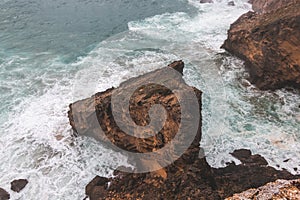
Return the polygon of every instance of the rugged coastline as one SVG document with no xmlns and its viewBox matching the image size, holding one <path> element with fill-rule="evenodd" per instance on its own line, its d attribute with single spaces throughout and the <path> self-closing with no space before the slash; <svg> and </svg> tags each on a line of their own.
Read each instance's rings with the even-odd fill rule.
<svg viewBox="0 0 300 200">
<path fill-rule="evenodd" d="M 268 165 L 267 161 L 262 157 L 258 155 L 252 155 L 250 150 L 243 149 L 234 151 L 232 155 L 241 161 L 241 164 L 227 163 L 227 167 L 218 169 L 210 167 L 205 158 L 203 150 L 200 148 L 199 143 L 201 139 L 201 120 L 198 126 L 200 126 L 195 138 L 187 151 L 172 164 L 155 171 L 144 173 L 124 172 L 124 170 L 116 170 L 113 178 L 96 177 L 86 186 L 86 193 L 91 200 L 108 199 L 223 199 L 251 188 L 256 188 L 279 179 L 295 179 L 300 177 L 291 174 L 285 170 L 281 171 L 276 170 Z M 118 128 L 113 120 L 110 108 L 112 89 L 99 93 L 88 99 L 71 104 L 69 113 L 70 123 L 77 134 L 88 135 L 97 139 L 103 143 L 107 143 L 107 139 L 103 137 L 98 137 L 100 130 L 88 125 L 84 122 L 96 110 L 97 119 L 100 125 L 106 132 L 106 137 L 116 145 L 128 151 L 141 152 L 151 152 L 164 145 L 173 137 L 174 131 L 173 127 L 177 127 L 178 123 L 178 102 L 169 100 L 174 98 L 174 94 L 164 91 L 161 87 L 155 86 L 151 89 L 152 96 L 145 97 L 145 92 L 150 92 L 140 87 L 140 92 L 133 96 L 133 100 L 130 107 L 132 116 L 137 122 L 142 123 L 143 119 L 148 118 L 146 114 L 150 106 L 157 100 L 164 104 L 168 98 L 170 114 L 172 116 L 171 121 L 166 123 L 160 137 L 140 141 L 127 136 Z M 149 75 L 159 76 L 160 70 L 157 70 L 136 78 L 131 79 L 125 82 L 134 85 Z M 171 67 L 182 73 L 184 65 L 182 61 L 177 61 L 168 66 Z M 200 106 L 201 104 L 201 91 L 193 88 L 196 93 Z M 141 163 L 147 165 L 160 164 L 159 159 L 157 163 L 151 163 L 147 162 Z M 135 107 L 135 104 L 147 109 L 141 109 L 141 107 Z M 79 113 L 84 118 L 77 118 Z M 183 134 L 189 135 L 189 131 Z M 166 140 L 161 140 L 161 138 L 166 138 Z"/>
<path fill-rule="evenodd" d="M 156 163 L 143 162 L 138 164 L 161 166 L 159 170 L 146 173 L 136 173 L 124 170 L 115 170 L 113 178 L 108 178 L 96 176 L 86 187 L 86 194 L 91 200 L 108 199 L 226 199 L 275 199 L 290 198 L 295 199 L 300 198 L 299 176 L 292 175 L 286 170 L 279 171 L 269 166 L 266 160 L 259 155 L 252 155 L 250 150 L 242 149 L 232 152 L 233 156 L 242 162 L 241 164 L 227 163 L 227 167 L 218 169 L 210 167 L 205 158 L 204 153 L 199 144 L 201 137 L 201 91 L 193 87 L 193 89 L 197 96 L 200 107 L 200 116 L 199 129 L 195 138 L 186 152 L 172 164 L 167 166 L 162 166 L 160 160 Z M 300 39 L 300 12 L 300 4 L 298 0 L 292 1 L 276 1 L 270 0 L 260 1 L 252 0 L 254 12 L 249 12 L 243 15 L 231 25 L 227 39 L 221 47 L 245 61 L 246 67 L 250 73 L 250 81 L 262 90 L 273 90 L 286 87 L 300 88 Z M 127 136 L 115 125 L 110 109 L 110 104 L 113 88 L 78 103 L 79 111 L 83 115 L 83 119 L 74 119 L 74 110 L 71 103 L 69 113 L 70 123 L 75 132 L 82 135 L 89 135 L 107 144 L 106 136 L 114 144 L 128 151 L 137 152 L 152 152 L 165 145 L 172 139 L 178 127 L 179 118 L 175 116 L 180 113 L 178 104 L 173 96 L 164 89 L 154 85 L 151 90 L 140 88 L 140 92 L 136 94 L 131 102 L 131 115 L 138 124 L 145 125 L 150 122 L 147 120 L 149 108 L 157 102 L 163 103 L 170 111 L 171 120 L 167 124 L 167 128 L 162 131 L 158 137 L 153 137 L 149 140 L 137 140 Z M 86 127 L 84 120 L 88 119 L 96 107 L 96 119 L 105 131 L 106 137 L 100 137 L 95 127 Z M 180 60 L 169 65 L 182 74 L 184 65 Z M 147 76 L 142 76 L 127 81 L 133 85 L 140 78 L 142 79 Z M 145 93 L 149 92 L 157 96 L 145 98 Z M 161 72 L 157 71 L 152 72 L 156 77 Z M 200 3 L 212 3 L 212 1 L 203 1 Z M 76 120 L 79 125 L 75 125 Z"/>
</svg>

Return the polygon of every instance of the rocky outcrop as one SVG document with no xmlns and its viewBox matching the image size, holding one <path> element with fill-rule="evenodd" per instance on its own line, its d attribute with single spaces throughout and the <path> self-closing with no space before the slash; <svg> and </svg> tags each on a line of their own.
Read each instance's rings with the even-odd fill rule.
<svg viewBox="0 0 300 200">
<path fill-rule="evenodd" d="M 19 180 L 15 180 L 11 182 L 11 190 L 15 192 L 19 192 L 25 188 L 28 183 L 28 180 L 24 179 L 17 179 Z"/>
<path fill-rule="evenodd" d="M 274 182 L 270 183 L 256 189 L 250 189 L 246 191 L 239 194 L 236 194 L 231 197 L 230 197 L 225 200 L 233 200 L 254 199 L 260 199 L 265 200 L 269 199 L 276 200 L 280 200 L 287 199 L 296 200 L 300 199 L 300 179 L 296 179 L 298 180 L 278 180 Z"/>
<path fill-rule="evenodd" d="M 214 169 L 209 166 L 199 145 L 201 138 L 201 92 L 195 88 L 189 86 L 181 79 L 176 79 L 170 75 L 170 70 L 166 74 L 163 68 L 129 80 L 123 83 L 117 88 L 112 88 L 104 92 L 98 93 L 90 98 L 71 104 L 69 113 L 70 123 L 76 133 L 80 135 L 91 136 L 114 149 L 122 149 L 127 152 L 142 153 L 156 152 L 170 143 L 172 148 L 163 158 L 167 160 L 171 158 L 182 145 L 181 141 L 192 140 L 184 153 L 180 155 L 169 165 L 162 165 L 163 161 L 159 159 L 151 160 L 144 159 L 135 165 L 136 169 L 142 166 L 159 166 L 143 173 L 139 173 L 135 170 L 123 167 L 115 170 L 113 178 L 95 177 L 86 187 L 86 193 L 91 200 L 110 199 L 171 199 L 189 199 L 193 200 L 206 199 L 222 199 L 254 187 L 259 187 L 278 178 L 287 179 L 295 179 L 295 177 L 286 171 L 278 171 L 271 167 L 268 167 L 265 159 L 258 155 L 252 155 L 249 150 L 236 150 L 231 154 L 242 162 L 242 164 L 227 163 L 227 168 Z M 113 111 L 115 105 L 114 100 L 115 95 L 120 97 L 119 101 L 129 95 L 129 114 L 135 123 L 144 126 L 150 123 L 150 119 L 155 119 L 148 114 L 152 105 L 159 103 L 167 110 L 165 123 L 157 135 L 150 137 L 140 138 L 129 135 L 119 125 Z M 190 97 L 182 101 L 181 93 L 175 93 L 180 89 L 186 90 L 191 89 L 195 95 L 197 101 L 192 103 L 198 104 L 196 112 L 198 116 L 185 113 L 185 104 L 191 106 Z M 176 138 L 179 129 L 185 121 L 190 121 L 195 118 L 199 118 L 195 127 L 189 126 L 181 132 L 185 135 L 178 142 Z M 183 72 L 184 62 L 178 61 L 166 67 L 176 70 L 181 78 Z M 154 79 L 161 80 L 166 85 L 176 87 L 171 89 L 158 84 L 149 83 Z M 115 111 L 123 121 L 128 122 L 123 109 Z M 124 91 L 131 87 L 136 89 L 130 95 Z M 138 160 L 131 159 L 130 163 L 135 164 Z M 175 143 L 170 142 L 175 138 Z M 196 130 L 195 135 L 191 133 Z"/>
<path fill-rule="evenodd" d="M 289 86 L 297 88 L 300 88 L 300 0 L 287 1 L 263 0 L 265 1 L 253 0 L 253 8 L 258 12 L 249 12 L 241 16 L 237 21 L 232 24 L 228 33 L 228 38 L 221 47 L 225 49 L 231 53 L 244 60 L 246 67 L 249 71 L 250 75 L 250 81 L 256 85 L 259 89 L 276 89 Z"/>
<path fill-rule="evenodd" d="M 4 189 L 0 188 L 0 200 L 6 200 L 10 199 L 10 194 L 6 191 Z"/>
<path fill-rule="evenodd" d="M 242 164 L 238 165 L 229 162 L 227 167 L 218 169 L 212 168 L 206 162 L 205 158 L 198 158 L 191 164 L 187 164 L 183 166 L 179 167 L 175 164 L 163 168 L 167 175 L 161 176 L 156 173 L 147 173 L 141 174 L 120 172 L 116 170 L 114 174 L 114 178 L 95 177 L 86 187 L 86 193 L 91 200 L 116 199 L 125 199 L 129 200 L 142 199 L 151 199 L 155 200 L 162 199 L 170 199 L 211 200 L 223 199 L 231 196 L 235 193 L 238 193 L 254 187 L 259 187 L 269 182 L 275 181 L 279 178 L 291 179 L 295 177 L 286 171 L 277 171 L 273 168 L 267 166 L 266 160 L 262 157 L 258 155 L 251 155 L 250 150 L 237 150 L 232 154 L 241 160 Z"/>
<path fill-rule="evenodd" d="M 117 88 L 112 88 L 96 94 L 90 98 L 85 99 L 71 104 L 69 113 L 70 123 L 74 131 L 78 134 L 93 137 L 107 145 L 111 148 L 128 154 L 137 153 L 145 153 L 154 152 L 154 155 L 147 154 L 148 158 L 143 158 L 142 154 L 130 156 L 130 162 L 149 169 L 143 171 L 153 171 L 148 168 L 158 169 L 174 160 L 180 159 L 184 162 L 189 162 L 198 156 L 199 144 L 201 137 L 201 91 L 186 84 L 182 78 L 183 69 L 184 65 L 182 61 L 177 61 L 166 67 L 124 82 Z M 152 112 L 153 116 L 150 116 L 152 107 L 152 106 L 159 104 L 163 106 L 166 112 L 166 121 L 154 116 L 159 112 Z M 140 134 L 151 133 L 148 137 L 140 137 Z M 156 135 L 152 127 L 159 127 Z M 190 141 L 190 144 L 180 142 L 182 141 Z M 161 126 L 159 124 L 164 121 L 166 122 Z M 166 149 L 165 146 L 169 148 L 165 151 L 159 149 Z M 150 155 L 152 162 L 148 162 Z M 189 98 L 187 94 L 195 98 Z M 181 102 L 181 105 L 179 101 L 184 102 L 184 106 Z M 183 133 L 181 135 L 177 134 L 179 132 Z M 129 102 L 128 106 L 125 102 Z M 126 106 L 118 106 L 122 104 Z M 118 121 L 116 117 L 120 118 Z"/>
<path fill-rule="evenodd" d="M 280 8 L 290 4 L 297 3 L 298 0 L 252 0 L 252 8 L 255 12 L 260 13 L 265 13 L 269 12 L 274 11 Z"/>
</svg>

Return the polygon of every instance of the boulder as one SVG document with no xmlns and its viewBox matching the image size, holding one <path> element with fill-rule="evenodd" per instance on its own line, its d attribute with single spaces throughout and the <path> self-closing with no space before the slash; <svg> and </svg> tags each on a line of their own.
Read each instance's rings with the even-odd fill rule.
<svg viewBox="0 0 300 200">
<path fill-rule="evenodd" d="M 146 169 L 144 171 L 158 170 L 163 166 L 167 165 L 180 158 L 181 162 L 189 162 L 198 156 L 199 144 L 201 137 L 201 91 L 193 87 L 188 86 L 184 81 L 182 77 L 184 63 L 181 61 L 176 61 L 168 66 L 129 80 L 125 81 L 117 88 L 111 88 L 103 92 L 98 93 L 89 98 L 74 103 L 70 105 L 69 117 L 71 125 L 76 134 L 93 137 L 111 148 L 125 153 L 130 158 L 129 162 Z M 159 104 L 165 112 L 165 114 L 152 109 Z M 153 159 L 149 164 L 149 156 Z M 150 135 L 144 137 L 146 133 Z"/>
<path fill-rule="evenodd" d="M 11 182 L 11 190 L 15 192 L 19 192 L 24 189 L 27 184 L 28 184 L 28 180 L 24 179 L 18 179 L 20 180 L 15 180 Z"/>
<path fill-rule="evenodd" d="M 272 11 L 260 14 L 253 12 L 249 12 L 241 16 L 237 21 L 232 24 L 228 33 L 228 37 L 222 46 L 225 49 L 229 52 L 245 61 L 245 65 L 250 74 L 250 82 L 254 83 L 259 89 L 276 89 L 286 87 L 300 88 L 300 5 L 300 1 L 298 0 L 294 3 L 290 3 L 281 7 L 274 6 L 275 11 L 270 8 L 266 9 Z"/>
<path fill-rule="evenodd" d="M 235 6 L 235 2 L 234 1 L 230 1 L 226 4 L 230 6 Z"/>
<path fill-rule="evenodd" d="M 4 189 L 0 188 L 0 200 L 6 200 L 10 199 L 10 194 L 6 191 Z"/>
</svg>

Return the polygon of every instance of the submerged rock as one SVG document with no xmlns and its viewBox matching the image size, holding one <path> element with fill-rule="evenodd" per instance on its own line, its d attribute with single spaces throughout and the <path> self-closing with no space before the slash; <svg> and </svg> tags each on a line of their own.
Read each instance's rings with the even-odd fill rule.
<svg viewBox="0 0 300 200">
<path fill-rule="evenodd" d="M 24 179 L 18 179 L 20 180 L 15 180 L 11 182 L 11 190 L 15 192 L 19 192 L 24 189 L 27 184 L 28 184 L 28 180 Z"/>
<path fill-rule="evenodd" d="M 10 199 L 10 194 L 6 191 L 4 189 L 0 188 L 0 200 L 6 200 Z"/>
<path fill-rule="evenodd" d="M 234 1 L 230 1 L 226 4 L 230 6 L 235 6 L 235 2 Z"/>
<path fill-rule="evenodd" d="M 250 81 L 256 85 L 259 89 L 276 89 L 289 86 L 297 88 L 300 88 L 300 0 L 296 0 L 294 1 L 289 1 L 289 4 L 285 4 L 285 1 L 264 1 L 267 6 L 257 5 L 254 0 L 253 5 L 254 9 L 262 13 L 249 12 L 241 16 L 237 21 L 232 24 L 228 33 L 228 38 L 221 47 L 225 49 L 231 53 L 244 60 L 246 67 L 250 73 Z M 256 1 L 261 3 L 261 1 Z"/>
<path fill-rule="evenodd" d="M 213 0 L 200 0 L 200 3 L 213 3 Z"/>
</svg>

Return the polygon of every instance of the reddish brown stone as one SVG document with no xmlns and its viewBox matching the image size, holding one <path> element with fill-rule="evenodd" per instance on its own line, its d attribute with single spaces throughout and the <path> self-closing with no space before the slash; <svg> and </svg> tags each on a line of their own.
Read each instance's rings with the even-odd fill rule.
<svg viewBox="0 0 300 200">
<path fill-rule="evenodd" d="M 292 179 L 299 178 L 299 176 L 294 176 L 284 170 L 278 171 L 271 167 L 268 167 L 264 158 L 258 155 L 251 155 L 251 151 L 239 150 L 232 153 L 239 156 L 242 160 L 253 161 L 243 163 L 239 166 L 229 162 L 227 167 L 218 169 L 210 167 L 204 158 L 198 158 L 191 164 L 182 165 L 179 167 L 175 163 L 163 169 L 167 175 L 166 177 L 159 176 L 159 172 L 146 173 L 142 174 L 127 173 L 116 170 L 114 174 L 117 177 L 108 179 L 97 177 L 90 183 L 86 189 L 86 193 L 92 200 L 133 199 L 189 199 L 193 200 L 204 199 L 202 200 L 211 199 L 215 200 L 223 199 L 251 188 L 256 188 L 279 179 Z M 293 182 L 294 189 L 298 186 L 297 182 Z"/>
<path fill-rule="evenodd" d="M 118 126 L 112 113 L 112 93 L 117 90 L 119 96 L 125 92 L 112 88 L 96 94 L 90 98 L 76 102 L 70 105 L 69 117 L 71 125 L 74 131 L 81 135 L 89 136 L 93 137 L 107 145 L 111 148 L 118 150 L 115 146 L 130 152 L 140 152 L 138 153 L 154 152 L 172 141 L 175 150 L 174 152 L 163 156 L 163 160 L 159 158 L 155 159 L 157 163 L 150 163 L 146 161 L 134 160 L 139 165 L 147 166 L 154 165 L 161 166 L 165 159 L 173 158 L 177 151 L 181 146 L 181 141 L 185 141 L 185 139 L 190 139 L 193 144 L 184 149 L 184 154 L 179 158 L 184 162 L 192 162 L 198 156 L 199 144 L 201 137 L 201 91 L 186 84 L 182 78 L 184 63 L 181 61 L 176 61 L 166 68 L 172 68 L 179 72 L 179 79 L 174 79 L 171 77 L 165 77 L 165 67 L 135 78 L 130 79 L 121 84 L 120 87 L 127 87 L 136 88 L 130 99 L 129 105 L 130 115 L 132 119 L 137 125 L 142 126 L 148 125 L 150 121 L 149 110 L 155 104 L 159 104 L 163 106 L 167 112 L 167 118 L 161 130 L 154 136 L 143 138 L 134 137 L 126 133 Z M 181 115 L 181 106 L 177 96 L 169 89 L 162 85 L 153 83 L 145 85 L 141 84 L 152 79 L 154 77 L 164 80 L 170 85 L 178 89 L 186 88 L 194 93 L 195 99 L 199 104 L 196 108 L 198 111 L 197 116 L 191 116 L 186 113 Z M 179 126 L 183 120 L 189 121 L 191 117 L 200 119 L 194 124 L 190 125 L 196 127 L 194 132 L 188 127 Z M 173 141 L 180 127 L 183 131 L 183 138 L 179 141 Z M 124 109 L 115 111 L 123 117 Z M 190 106 L 190 102 L 189 98 L 185 103 Z M 108 140 L 114 144 L 111 146 Z M 100 133 L 105 132 L 105 135 Z"/>
<path fill-rule="evenodd" d="M 275 11 L 280 8 L 290 4 L 297 3 L 297 1 L 299 2 L 299 0 L 257 0 L 252 0 L 252 7 L 255 12 L 261 13 L 265 13 L 273 11 Z"/>
<path fill-rule="evenodd" d="M 268 167 L 265 159 L 258 155 L 252 155 L 249 150 L 237 150 L 231 154 L 242 161 L 242 165 L 237 165 L 229 162 L 227 167 L 218 169 L 211 168 L 206 161 L 205 157 L 199 155 L 199 143 L 201 139 L 201 122 L 200 120 L 198 132 L 193 142 L 185 153 L 177 160 L 172 164 L 155 171 L 146 173 L 140 173 L 124 172 L 124 170 L 115 170 L 114 174 L 114 178 L 105 178 L 97 176 L 86 186 L 86 193 L 91 200 L 103 200 L 124 199 L 131 200 L 141 199 L 145 200 L 168 199 L 179 199 L 202 200 L 211 199 L 216 200 L 225 198 L 253 187 L 259 187 L 278 178 L 293 179 L 297 177 L 292 175 L 286 171 L 278 171 L 271 167 Z M 151 152 L 156 150 L 156 148 L 171 140 L 180 123 L 179 117 L 181 113 L 179 109 L 178 103 L 173 93 L 158 85 L 151 85 L 151 88 L 141 87 L 133 94 L 130 103 L 130 112 L 131 116 L 137 124 L 143 125 L 147 124 L 148 116 L 147 115 L 149 106 L 156 100 L 163 103 L 168 102 L 171 119 L 165 123 L 164 128 L 161 132 L 163 140 L 159 138 L 152 138 L 148 140 L 136 140 L 131 138 L 119 129 L 113 120 L 110 107 L 111 95 L 114 89 L 110 89 L 104 92 L 98 93 L 92 98 L 86 99 L 71 105 L 69 114 L 70 122 L 74 130 L 83 135 L 92 136 L 105 143 L 105 138 L 99 137 L 99 130 L 90 125 L 85 123 L 86 120 L 96 120 L 89 116 L 96 110 L 97 119 L 110 141 L 126 150 L 137 152 Z M 161 70 L 157 70 L 146 75 L 131 79 L 125 82 L 135 86 L 141 80 L 151 76 L 160 76 Z M 75 124 L 73 106 L 78 104 L 77 111 L 82 114 L 80 119 L 78 120 L 79 124 Z M 176 62 L 168 66 L 178 70 L 181 74 L 183 71 L 183 62 Z M 194 88 L 200 106 L 201 104 L 201 92 Z M 173 80 L 169 80 L 174 84 L 185 85 L 185 83 L 179 83 Z M 143 164 L 153 165 L 145 161 Z M 187 137 L 190 131 L 186 131 Z M 199 114 L 201 118 L 201 108 Z"/>
<path fill-rule="evenodd" d="M 245 61 L 246 68 L 249 69 L 251 82 L 261 89 L 276 89 L 289 86 L 297 88 L 300 88 L 300 1 L 298 0 L 287 5 L 280 7 L 275 6 L 268 12 L 261 14 L 249 12 L 241 16 L 237 21 L 232 24 L 228 33 L 228 38 L 221 47 Z"/>
</svg>

